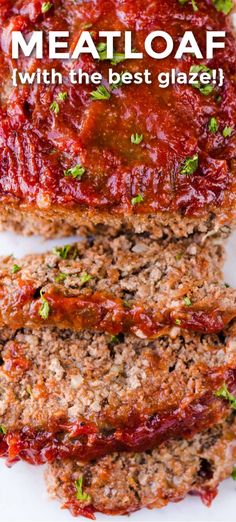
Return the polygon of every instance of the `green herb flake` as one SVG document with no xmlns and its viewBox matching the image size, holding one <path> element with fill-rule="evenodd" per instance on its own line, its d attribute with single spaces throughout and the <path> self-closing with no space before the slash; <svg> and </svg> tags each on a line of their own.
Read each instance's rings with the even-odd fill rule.
<svg viewBox="0 0 236 522">
<path fill-rule="evenodd" d="M 104 85 L 100 85 L 97 89 L 96 91 L 92 91 L 91 94 L 92 99 L 97 100 L 109 100 L 111 96 L 110 92 L 108 91 Z"/>
<path fill-rule="evenodd" d="M 48 318 L 50 311 L 50 306 L 46 298 L 44 297 L 42 289 L 40 292 L 41 302 L 42 300 L 42 305 L 39 311 L 39 314 L 42 319 L 46 320 Z"/>
<path fill-rule="evenodd" d="M 218 131 L 219 127 L 217 119 L 215 117 L 211 117 L 208 124 L 208 130 L 212 133 L 216 133 Z"/>
<path fill-rule="evenodd" d="M 70 245 L 66 245 L 62 247 L 54 247 L 52 251 L 53 253 L 53 254 L 57 255 L 62 259 L 66 260 L 71 249 L 71 247 Z"/>
<path fill-rule="evenodd" d="M 19 265 L 15 264 L 13 264 L 11 271 L 12 274 L 14 274 L 20 271 L 21 269 L 21 267 Z"/>
<path fill-rule="evenodd" d="M 99 56 L 99 60 L 104 61 L 104 60 L 108 60 L 107 55 L 107 44 L 104 42 L 99 42 L 96 48 L 98 52 Z M 117 65 L 122 62 L 126 60 L 125 54 L 123 53 L 115 52 L 113 53 L 113 57 L 111 60 L 111 64 L 113 65 Z"/>
<path fill-rule="evenodd" d="M 180 261 L 183 257 L 184 256 L 184 252 L 179 252 L 175 257 L 176 261 Z"/>
<path fill-rule="evenodd" d="M 230 137 L 233 131 L 232 127 L 230 127 L 226 126 L 223 130 L 222 134 L 224 138 Z"/>
<path fill-rule="evenodd" d="M 225 383 L 215 394 L 216 396 L 224 399 L 228 401 L 232 409 L 236 409 L 236 397 L 230 393 Z"/>
<path fill-rule="evenodd" d="M 234 467 L 233 472 L 232 470 L 231 476 L 233 480 L 236 480 L 236 467 Z"/>
<path fill-rule="evenodd" d="M 228 15 L 232 9 L 233 7 L 233 0 L 213 0 L 213 4 L 214 4 L 217 11 L 220 12 L 225 13 L 223 14 Z"/>
<path fill-rule="evenodd" d="M 113 335 L 112 337 L 111 335 L 111 339 L 110 342 L 114 344 L 120 343 L 119 342 L 119 340 L 117 336 Z"/>
<path fill-rule="evenodd" d="M 175 322 L 176 325 L 180 326 L 181 324 L 181 320 L 180 319 L 176 319 Z"/>
<path fill-rule="evenodd" d="M 132 206 L 134 206 L 144 201 L 144 199 L 142 195 L 140 194 L 136 196 L 137 197 L 132 198 L 131 202 Z"/>
<path fill-rule="evenodd" d="M 76 492 L 76 497 L 78 501 L 85 502 L 90 502 L 92 497 L 84 492 L 83 491 L 83 477 L 81 477 L 75 482 Z"/>
<path fill-rule="evenodd" d="M 114 65 L 119 65 L 117 64 L 121 63 L 126 60 L 125 54 L 123 53 L 114 52 L 113 57 L 112 61 L 111 59 L 111 64 Z"/>
<path fill-rule="evenodd" d="M 127 308 L 131 309 L 131 303 L 130 305 L 129 301 L 124 300 L 124 306 Z"/>
<path fill-rule="evenodd" d="M 143 140 L 143 134 L 140 134 L 136 133 L 131 135 L 131 143 L 137 145 L 139 145 Z"/>
<path fill-rule="evenodd" d="M 92 25 L 94 25 L 90 22 L 86 22 L 88 23 L 84 23 L 81 27 L 82 30 L 86 30 L 92 28 Z"/>
<path fill-rule="evenodd" d="M 53 101 L 50 106 L 50 111 L 57 115 L 60 111 L 60 109 L 59 104 L 55 101 Z"/>
<path fill-rule="evenodd" d="M 190 0 L 193 8 L 194 12 L 197 12 L 199 10 L 197 5 L 196 0 Z M 179 0 L 180 5 L 183 6 L 189 2 L 189 0 Z"/>
<path fill-rule="evenodd" d="M 86 169 L 82 166 L 79 164 L 78 164 L 73 167 L 68 169 L 65 171 L 64 172 L 64 176 L 67 177 L 71 177 L 75 179 L 79 178 L 80 180 L 86 171 Z"/>
<path fill-rule="evenodd" d="M 5 426 L 2 424 L 0 424 L 0 434 L 6 435 L 7 434 L 7 430 Z"/>
<path fill-rule="evenodd" d="M 92 279 L 92 276 L 85 272 L 85 273 L 80 276 L 81 285 L 82 284 L 84 284 L 88 282 Z"/>
<path fill-rule="evenodd" d="M 200 91 L 201 93 L 202 94 L 206 96 L 212 93 L 214 89 L 214 85 L 212 84 L 203 84 L 199 81 L 201 80 L 196 80 L 192 85 L 192 87 Z M 212 76 L 212 70 L 206 66 L 204 65 L 192 65 L 190 69 L 190 73 L 200 73 L 205 72 Z"/>
<path fill-rule="evenodd" d="M 104 42 L 100 42 L 97 46 L 96 48 L 98 52 L 99 56 L 99 60 L 107 60 L 107 44 Z"/>
<path fill-rule="evenodd" d="M 184 298 L 184 302 L 185 306 L 192 306 L 192 302 L 190 298 L 187 296 L 185 297 Z"/>
<path fill-rule="evenodd" d="M 52 8 L 53 4 L 50 2 L 45 2 L 42 4 L 41 11 L 44 15 L 46 13 Z"/>
<path fill-rule="evenodd" d="M 58 97 L 58 100 L 63 102 L 68 98 L 68 94 L 65 90 L 64 92 L 60 92 L 57 97 Z"/>
<path fill-rule="evenodd" d="M 67 279 L 67 274 L 60 272 L 58 276 L 55 277 L 55 282 L 60 283 L 64 281 L 65 281 L 66 277 Z"/>
<path fill-rule="evenodd" d="M 199 159 L 198 154 L 195 154 L 195 155 L 191 157 L 187 157 L 183 164 L 182 165 L 180 172 L 181 175 L 191 175 L 195 173 L 198 168 L 199 163 Z"/>
</svg>

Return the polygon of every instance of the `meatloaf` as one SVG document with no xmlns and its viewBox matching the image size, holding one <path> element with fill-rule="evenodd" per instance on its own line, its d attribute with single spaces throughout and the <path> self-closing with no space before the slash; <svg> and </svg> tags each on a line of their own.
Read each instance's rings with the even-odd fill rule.
<svg viewBox="0 0 236 522">
<path fill-rule="evenodd" d="M 112 237 L 102 233 L 95 237 L 91 235 L 76 245 L 60 247 L 45 255 L 32 255 L 19 260 L 4 258 L 0 265 L 0 325 L 15 329 L 26 326 L 33 327 L 52 325 L 63 328 L 99 330 L 115 335 L 121 332 L 130 332 L 140 337 L 154 337 L 161 334 L 166 327 L 177 324 L 183 328 L 206 332 L 220 331 L 236 314 L 236 292 L 221 283 L 222 276 L 221 269 L 224 256 L 220 237 L 209 238 L 202 242 L 201 236 L 195 235 L 188 239 L 171 241 L 167 240 L 156 241 L 149 233 L 138 235 L 126 231 L 117 233 Z"/>
<path fill-rule="evenodd" d="M 218 335 L 185 334 L 176 326 L 157 340 L 143 340 L 134 336 L 124 335 L 116 338 L 100 334 L 80 333 L 52 328 L 37 330 L 23 329 L 16 331 L 1 329 L 0 404 L 0 416 L 1 434 L 0 454 L 7 457 L 11 462 L 20 458 L 35 464 L 60 458 L 74 457 L 84 460 L 90 460 L 115 451 L 143 451 L 154 447 L 166 440 L 179 436 L 188 438 L 225 418 L 234 404 L 233 394 L 236 390 L 236 355 L 235 324 Z"/>
<path fill-rule="evenodd" d="M 219 483 L 231 474 L 236 458 L 236 418 L 231 416 L 222 423 L 203 433 L 196 435 L 192 441 L 188 441 L 181 439 L 163 444 L 157 449 L 149 452 L 137 453 L 116 453 L 85 465 L 75 460 L 69 460 L 65 462 L 56 461 L 49 466 L 46 476 L 49 494 L 54 498 L 58 498 L 63 503 L 63 507 L 69 508 L 73 515 L 83 515 L 89 518 L 94 518 L 94 512 L 101 512 L 109 515 L 130 513 L 144 507 L 153 508 L 162 508 L 170 502 L 177 502 L 183 499 L 188 493 L 200 495 L 205 504 L 209 505 L 216 495 Z"/>
<path fill-rule="evenodd" d="M 52 0 L 46 10 L 42 13 L 42 2 L 37 0 L 2 0 L 0 12 L 0 198 L 3 223 L 25 227 L 34 231 L 43 226 L 47 233 L 69 226 L 72 230 L 89 221 L 95 223 L 128 224 L 138 231 L 153 229 L 158 235 L 162 227 L 167 228 L 176 235 L 186 235 L 197 229 L 204 230 L 213 229 L 223 222 L 227 223 L 235 220 L 236 82 L 235 77 L 236 63 L 235 40 L 227 13 L 231 10 L 222 3 L 209 0 L 198 0 L 196 10 L 191 1 L 166 0 L 147 2 L 140 0 L 84 0 L 76 3 L 71 0 Z M 144 49 L 144 40 L 149 33 L 157 28 L 168 32 L 177 46 L 185 31 L 192 30 L 204 57 L 201 61 L 190 53 L 179 60 L 174 59 L 174 52 L 163 60 L 150 58 Z M 99 59 L 94 59 L 89 55 L 80 55 L 78 59 L 50 60 L 47 53 L 47 34 L 59 27 L 70 32 L 69 50 L 72 51 L 82 30 L 89 30 L 99 51 Z M 205 88 L 198 82 L 194 86 L 175 84 L 163 89 L 157 82 L 159 72 L 171 73 L 172 68 L 187 74 L 196 68 L 202 71 L 223 68 L 225 79 L 222 88 L 212 83 Z M 11 31 L 21 31 L 26 38 L 34 30 L 43 31 L 45 39 L 43 59 L 25 58 L 22 53 L 17 61 L 11 58 Z M 107 59 L 105 43 L 98 33 L 103 29 L 126 31 L 132 31 L 132 48 L 145 54 L 142 60 L 124 60 L 124 38 L 115 39 L 115 53 L 113 62 Z M 62 84 L 47 85 L 40 83 L 12 86 L 11 74 L 15 66 L 20 71 L 34 72 L 38 69 L 46 69 L 50 75 L 52 67 L 62 75 Z M 118 73 L 149 70 L 152 84 L 126 85 L 123 80 L 115 87 L 108 84 L 108 70 L 111 66 Z M 215 50 L 213 59 L 205 59 L 206 30 L 226 31 L 225 49 Z M 89 73 L 97 71 L 102 75 L 102 85 L 72 84 L 68 79 L 69 71 Z"/>
</svg>

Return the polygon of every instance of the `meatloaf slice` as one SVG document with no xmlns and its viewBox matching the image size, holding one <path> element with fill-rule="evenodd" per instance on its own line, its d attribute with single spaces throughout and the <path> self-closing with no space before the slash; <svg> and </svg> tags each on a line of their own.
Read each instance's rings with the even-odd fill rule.
<svg viewBox="0 0 236 522">
<path fill-rule="evenodd" d="M 34 330 L 24 329 L 17 331 L 1 330 L 0 402 L 1 454 L 9 457 L 10 461 L 20 458 L 33 463 L 39 463 L 58 458 L 74 457 L 87 460 L 116 451 L 142 451 L 154 447 L 163 441 L 175 437 L 189 437 L 219 422 L 229 414 L 231 401 L 226 400 L 228 392 L 216 395 L 223 385 L 234 394 L 236 389 L 235 325 L 217 335 L 209 335 L 184 333 L 177 327 L 155 340 L 144 340 L 128 335 L 115 338 L 105 335 L 86 333 L 75 333 L 70 330 L 48 329 Z"/>
<path fill-rule="evenodd" d="M 8 216 L 19 223 L 28 219 L 36 225 L 38 217 L 47 226 L 51 219 L 57 229 L 64 223 L 75 228 L 86 222 L 128 224 L 138 230 L 154 230 L 158 234 L 163 226 L 178 235 L 185 235 L 197 229 L 212 229 L 220 223 L 235 220 L 235 216 L 236 88 L 235 74 L 236 66 L 235 40 L 228 17 L 223 14 L 231 10 L 211 0 L 198 0 L 198 11 L 194 10 L 191 3 L 172 0 L 151 3 L 138 0 L 82 0 L 76 3 L 66 0 L 52 4 L 46 13 L 42 13 L 42 2 L 33 0 L 4 1 L 0 14 L 0 206 L 4 221 Z M 88 24 L 96 46 L 104 49 L 97 60 L 83 53 L 76 59 L 49 59 L 45 40 L 43 59 L 30 59 L 21 53 L 18 61 L 11 58 L 11 31 L 22 31 L 25 38 L 35 30 L 45 33 L 62 27 L 69 32 L 68 47 L 72 52 L 82 29 Z M 212 59 L 197 59 L 191 53 L 176 61 L 173 53 L 163 60 L 151 58 L 145 51 L 145 38 L 157 28 L 167 31 L 175 43 L 180 42 L 185 31 L 193 31 L 202 53 L 206 46 L 206 31 L 226 31 L 225 48 L 215 51 Z M 164 89 L 156 79 L 161 71 L 171 74 L 173 68 L 187 75 L 195 67 L 212 70 L 223 69 L 225 78 L 222 87 L 210 83 L 205 90 L 202 84 L 189 85 L 171 84 Z M 52 67 L 62 75 L 62 85 L 37 83 L 12 87 L 12 70 L 28 71 L 33 72 L 45 68 L 50 75 Z M 114 88 L 113 82 L 108 86 L 110 68 L 121 74 L 149 70 L 152 80 L 150 84 L 125 84 L 124 79 Z M 118 26 L 123 37 L 115 39 L 115 64 L 107 59 L 103 38 L 98 37 L 101 29 L 117 30 Z M 100 86 L 71 83 L 68 78 L 69 71 L 76 73 L 80 70 L 90 75 L 95 71 L 101 74 L 102 81 Z M 132 32 L 132 47 L 143 54 L 143 59 L 125 60 L 123 33 L 128 30 Z"/>
<path fill-rule="evenodd" d="M 153 508 L 162 508 L 170 502 L 176 502 L 184 498 L 188 493 L 200 495 L 205 504 L 209 505 L 216 495 L 219 483 L 231 474 L 236 458 L 236 419 L 231 416 L 221 424 L 215 426 L 209 430 L 194 436 L 194 440 L 188 441 L 181 439 L 163 444 L 157 449 L 149 452 L 137 453 L 116 453 L 85 465 L 75 460 L 69 460 L 65 462 L 56 461 L 49 466 L 46 475 L 48 490 L 51 496 L 63 502 L 63 507 L 69 508 L 73 515 L 83 515 L 94 519 L 94 512 L 101 512 L 109 515 L 130 513 L 144 507 Z"/>
<path fill-rule="evenodd" d="M 120 231 L 108 236 L 104 232 L 95 237 L 91 235 L 78 244 L 54 249 L 53 252 L 43 255 L 32 255 L 16 261 L 9 257 L 2 260 L 0 267 L 0 324 L 14 329 L 26 326 L 37 327 L 48 325 L 79 330 L 86 329 L 104 331 L 114 335 L 123 332 L 131 332 L 141 337 L 154 337 L 163 332 L 163 328 L 176 324 L 186 328 L 204 332 L 220 331 L 236 313 L 236 292 L 221 284 L 222 275 L 221 270 L 224 256 L 222 247 L 219 243 L 220 237 L 209 238 L 202 242 L 202 237 L 197 235 L 185 240 L 156 240 L 149 234 L 138 235 Z"/>
</svg>

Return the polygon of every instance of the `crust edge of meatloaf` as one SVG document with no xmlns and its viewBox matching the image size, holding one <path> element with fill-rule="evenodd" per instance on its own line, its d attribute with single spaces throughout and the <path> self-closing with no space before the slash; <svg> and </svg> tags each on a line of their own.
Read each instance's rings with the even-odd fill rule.
<svg viewBox="0 0 236 522">
<path fill-rule="evenodd" d="M 69 206 L 67 211 L 63 208 L 58 207 L 54 208 L 37 209 L 29 206 L 29 210 L 24 206 L 18 208 L 3 202 L 0 205 L 1 210 L 0 225 L 0 230 L 4 231 L 8 230 L 26 235 L 41 235 L 46 238 L 63 237 L 70 235 L 80 235 L 84 233 L 84 230 L 95 230 L 97 225 L 103 225 L 117 229 L 124 226 L 133 230 L 137 233 L 147 232 L 152 232 L 156 238 L 160 238 L 164 235 L 173 236 L 179 238 L 188 236 L 198 232 L 205 234 L 210 233 L 217 233 L 222 226 L 228 227 L 236 220 L 236 216 L 229 219 L 225 213 L 221 215 L 219 210 L 214 211 L 204 212 L 198 216 L 189 216 L 178 213 L 171 215 L 167 212 L 146 215 L 142 214 L 130 214 L 125 217 L 95 210 L 91 211 L 86 209 L 75 210 Z"/>
<path fill-rule="evenodd" d="M 170 503 L 184 499 L 187 494 L 199 495 L 204 503 L 209 506 L 217 494 L 219 484 L 231 475 L 236 459 L 236 417 L 231 416 L 223 423 L 215 426 L 206 432 L 199 434 L 191 442 L 180 440 L 163 444 L 159 449 L 137 455 L 133 454 L 124 455 L 117 453 L 86 465 L 75 461 L 56 462 L 48 465 L 45 475 L 48 493 L 52 499 L 56 499 L 63 503 L 62 507 L 70 509 L 71 513 L 75 516 L 82 514 L 89 518 L 97 511 L 108 515 L 121 514 L 127 514 L 145 507 L 151 508 L 162 508 Z M 78 501 L 76 497 L 76 482 L 82 477 L 84 501 Z"/>
</svg>

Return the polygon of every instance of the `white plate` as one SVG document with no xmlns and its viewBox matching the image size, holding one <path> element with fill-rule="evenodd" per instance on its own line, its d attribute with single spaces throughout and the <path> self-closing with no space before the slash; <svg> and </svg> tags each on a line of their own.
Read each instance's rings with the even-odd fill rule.
<svg viewBox="0 0 236 522">
<path fill-rule="evenodd" d="M 60 510 L 59 503 L 50 500 L 47 495 L 43 479 L 44 467 L 32 467 L 24 463 L 18 463 L 10 469 L 6 468 L 3 461 L 0 461 L 0 517 L 3 522 L 69 522 L 74 520 L 68 511 Z M 197 497 L 188 497 L 182 502 L 170 505 L 164 509 L 150 511 L 146 510 L 133 514 L 131 520 L 133 522 L 180 522 L 222 522 L 235 519 L 236 505 L 236 482 L 230 479 L 220 486 L 219 494 L 210 509 L 205 507 Z M 50 249 L 55 245 L 65 244 L 72 241 L 72 238 L 68 239 L 51 241 L 46 242 L 39 238 L 25 238 L 9 233 L 0 233 L 0 255 L 14 254 L 19 257 L 27 253 L 42 252 Z M 236 288 L 236 273 L 235 269 L 236 249 L 236 234 L 233 234 L 228 244 L 228 254 L 225 269 L 225 280 Z M 107 517 L 97 514 L 97 520 L 107 522 L 125 522 L 125 517 Z"/>
</svg>

